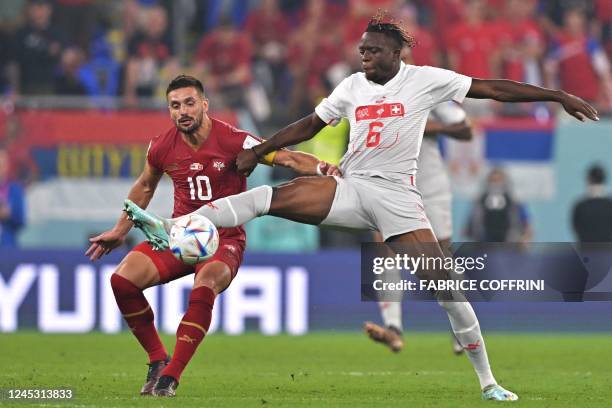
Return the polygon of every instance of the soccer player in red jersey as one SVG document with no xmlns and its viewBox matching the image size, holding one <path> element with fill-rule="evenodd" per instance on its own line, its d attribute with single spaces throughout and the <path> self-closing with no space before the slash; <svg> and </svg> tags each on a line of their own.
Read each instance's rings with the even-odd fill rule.
<svg viewBox="0 0 612 408">
<path fill-rule="evenodd" d="M 135 247 L 122 261 L 111 278 L 111 285 L 119 308 L 129 327 L 149 356 L 149 369 L 146 382 L 141 390 L 141 395 L 173 396 L 182 372 L 206 334 L 210 324 L 215 297 L 229 286 L 238 271 L 246 244 L 244 227 L 240 226 L 219 229 L 220 241 L 218 250 L 213 257 L 194 266 L 184 264 L 174 257 L 170 251 L 153 251 L 151 244 L 144 242 Z M 144 208 L 148 205 L 163 174 L 168 174 L 174 183 L 174 217 L 187 214 L 214 200 L 246 191 L 246 177 L 237 171 L 235 161 L 239 152 L 260 143 L 262 140 L 207 115 L 209 104 L 204 94 L 201 82 L 195 78 L 181 75 L 170 82 L 166 93 L 170 115 L 175 125 L 151 141 L 144 170 L 129 192 L 128 198 Z M 171 281 L 195 272 L 194 285 L 189 300 L 188 308 L 177 330 L 177 339 L 173 357 L 169 356 L 156 331 L 153 312 L 142 291 L 146 288 Z M 91 239 L 91 245 L 86 254 L 94 261 L 122 244 L 133 224 L 123 214 L 113 228 Z M 261 162 L 289 167 L 302 174 L 317 175 L 320 163 L 314 156 L 304 153 L 281 150 L 262 157 Z"/>
</svg>

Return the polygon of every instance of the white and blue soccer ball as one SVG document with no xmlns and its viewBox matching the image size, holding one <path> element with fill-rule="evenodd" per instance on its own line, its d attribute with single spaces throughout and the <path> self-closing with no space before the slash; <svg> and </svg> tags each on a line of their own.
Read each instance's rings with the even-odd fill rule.
<svg viewBox="0 0 612 408">
<path fill-rule="evenodd" d="M 171 228 L 170 233 L 169 245 L 172 252 L 175 257 L 186 264 L 193 265 L 206 260 L 213 256 L 217 250 L 219 243 L 219 235 L 217 229 L 210 220 L 201 215 L 195 214 L 180 216 Z"/>
</svg>

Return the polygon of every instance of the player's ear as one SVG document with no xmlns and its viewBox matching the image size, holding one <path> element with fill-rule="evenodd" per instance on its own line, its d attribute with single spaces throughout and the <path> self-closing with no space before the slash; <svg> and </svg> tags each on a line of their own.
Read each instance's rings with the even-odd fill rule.
<svg viewBox="0 0 612 408">
<path fill-rule="evenodd" d="M 203 97 L 202 100 L 203 111 L 206 113 L 208 112 L 209 104 L 209 100 L 205 97 Z"/>
</svg>

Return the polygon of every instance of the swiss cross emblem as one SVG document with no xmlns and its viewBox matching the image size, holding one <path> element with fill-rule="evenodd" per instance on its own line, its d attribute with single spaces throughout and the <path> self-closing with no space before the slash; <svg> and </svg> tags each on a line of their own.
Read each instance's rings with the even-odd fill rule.
<svg viewBox="0 0 612 408">
<path fill-rule="evenodd" d="M 213 167 L 218 171 L 220 172 L 221 171 L 225 168 L 225 163 L 221 161 L 214 161 L 213 163 Z"/>
<path fill-rule="evenodd" d="M 399 115 L 402 110 L 400 105 L 398 104 L 392 104 L 391 107 L 391 113 L 394 115 Z"/>
</svg>

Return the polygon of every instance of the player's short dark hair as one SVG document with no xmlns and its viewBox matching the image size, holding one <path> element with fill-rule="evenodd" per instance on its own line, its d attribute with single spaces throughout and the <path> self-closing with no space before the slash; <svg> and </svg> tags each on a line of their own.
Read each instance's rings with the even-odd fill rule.
<svg viewBox="0 0 612 408">
<path fill-rule="evenodd" d="M 166 97 L 171 91 L 182 88 L 191 87 L 195 88 L 202 95 L 204 95 L 204 91 L 202 83 L 196 78 L 192 76 L 186 75 L 181 74 L 174 78 L 169 84 L 166 90 Z"/>
<path fill-rule="evenodd" d="M 602 166 L 598 164 L 593 164 L 589 169 L 587 175 L 588 182 L 591 184 L 604 184 L 606 180 L 606 173 Z"/>
<path fill-rule="evenodd" d="M 372 32 L 381 33 L 390 38 L 396 43 L 399 49 L 403 48 L 405 46 L 412 48 L 416 44 L 414 37 L 407 32 L 400 22 L 396 22 L 384 11 L 379 10 L 376 15 L 371 18 L 365 31 L 366 32 Z"/>
</svg>

